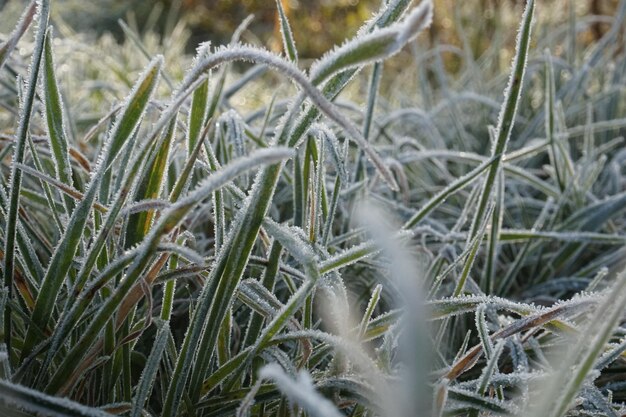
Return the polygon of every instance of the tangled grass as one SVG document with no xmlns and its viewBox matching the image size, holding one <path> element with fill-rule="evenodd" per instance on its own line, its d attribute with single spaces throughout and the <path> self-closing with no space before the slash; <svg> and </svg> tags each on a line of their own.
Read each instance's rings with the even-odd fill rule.
<svg viewBox="0 0 626 417">
<path fill-rule="evenodd" d="M 527 0 L 519 25 L 510 73 L 494 72 L 500 49 L 493 47 L 476 59 L 468 50 L 442 45 L 422 52 L 414 39 L 431 23 L 431 1 L 387 0 L 356 36 L 303 70 L 288 19 L 277 1 L 285 55 L 238 42 L 246 20 L 226 47 L 200 46 L 193 61 L 183 54 L 185 28 L 175 27 L 163 46 L 123 25 L 129 40 L 120 46 L 103 37 L 93 48 L 69 37 L 57 41 L 49 24 L 50 0 L 31 3 L 0 49 L 0 170 L 0 235 L 3 267 L 0 414 L 10 416 L 288 416 L 520 415 L 525 416 L 624 415 L 626 394 L 624 309 L 626 304 L 624 151 L 626 59 L 624 44 L 626 1 L 622 1 L 603 39 L 580 52 L 576 34 L 590 23 L 571 14 L 566 26 L 541 39 L 533 38 L 533 17 L 548 5 Z M 414 61 L 388 91 L 380 92 L 385 60 L 410 48 Z M 442 53 L 458 54 L 464 66 L 457 77 L 447 75 L 442 64 Z M 366 97 L 341 94 L 344 89 L 366 79 Z M 24 57 L 15 48 L 22 41 L 32 53 Z"/>
</svg>

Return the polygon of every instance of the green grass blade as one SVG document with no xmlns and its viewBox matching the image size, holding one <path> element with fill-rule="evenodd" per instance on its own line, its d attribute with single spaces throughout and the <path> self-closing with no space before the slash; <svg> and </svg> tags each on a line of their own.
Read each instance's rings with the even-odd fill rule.
<svg viewBox="0 0 626 417">
<path fill-rule="evenodd" d="M 52 30 L 50 27 L 47 32 L 44 50 L 43 75 L 43 89 L 45 100 L 45 111 L 51 149 L 55 166 L 56 178 L 67 185 L 73 186 L 71 167 L 69 157 L 67 137 L 65 130 L 64 111 L 62 97 L 61 97 L 55 72 L 55 66 L 52 48 Z M 73 200 L 69 196 L 65 196 L 64 200 L 67 212 L 71 213 L 75 205 Z"/>
<path fill-rule="evenodd" d="M 270 291 L 273 291 L 277 278 L 278 270 L 280 263 L 280 259 L 283 253 L 282 246 L 277 240 L 274 240 L 271 247 L 268 260 L 268 265 L 264 272 L 262 282 L 263 287 Z M 258 313 L 251 316 L 242 345 L 245 347 L 250 345 L 257 340 L 261 332 L 264 318 Z"/>
<path fill-rule="evenodd" d="M 60 211 L 53 196 L 49 185 L 47 182 L 41 181 L 42 188 L 44 189 L 45 198 L 49 209 L 52 215 L 53 219 L 56 224 L 58 231 L 62 233 L 64 229 L 60 219 Z M 44 170 L 42 163 L 40 159 L 36 148 L 34 144 L 30 135 L 28 135 L 29 149 L 30 149 L 34 164 L 37 170 L 40 172 Z"/>
<path fill-rule="evenodd" d="M 496 140 L 492 152 L 496 159 L 489 169 L 472 225 L 470 234 L 472 238 L 477 234 L 486 212 L 488 204 L 492 199 L 492 192 L 500 166 L 510 138 L 516 117 L 526 70 L 535 5 L 535 0 L 529 0 L 526 5 L 517 39 L 516 51 L 512 66 L 512 70 L 505 94 L 505 98 L 499 116 L 496 132 Z"/>
<path fill-rule="evenodd" d="M 293 36 L 292 30 L 286 15 L 283 7 L 282 0 L 276 0 L 277 7 L 279 16 L 280 27 L 284 50 L 288 58 L 293 62 L 297 62 L 298 58 L 297 50 Z"/>
<path fill-rule="evenodd" d="M 109 199 L 110 174 L 111 176 L 110 166 L 119 153 L 123 146 L 133 135 L 136 131 L 142 119 L 152 95 L 158 83 L 163 63 L 163 57 L 159 56 L 151 61 L 125 102 L 111 131 L 108 136 L 106 144 L 106 149 L 101 162 L 102 177 L 101 181 L 99 198 L 101 203 L 107 203 Z"/>
<path fill-rule="evenodd" d="M 372 294 L 366 308 L 363 316 L 360 323 L 359 328 L 359 337 L 362 338 L 366 334 L 368 326 L 374 311 L 380 299 L 381 294 L 383 286 L 379 284 L 372 290 Z"/>
<path fill-rule="evenodd" d="M 306 207 L 305 199 L 303 175 L 303 170 L 301 167 L 300 156 L 296 155 L 293 162 L 293 222 L 294 226 L 302 227 L 305 222 L 305 205 Z"/>
<path fill-rule="evenodd" d="M 22 173 L 16 165 L 24 162 L 25 148 L 35 101 L 36 89 L 44 47 L 45 33 L 48 23 L 50 8 L 49 0 L 43 0 L 38 3 L 39 18 L 34 50 L 29 70 L 29 76 L 23 103 L 20 110 L 20 116 L 11 168 L 10 198 L 5 230 L 4 285 L 8 290 L 8 297 L 10 301 L 14 283 L 15 241 L 18 218 L 19 203 Z M 11 342 L 12 330 L 11 304 L 7 302 L 4 314 L 4 336 L 10 358 L 12 354 L 12 346 Z"/>
<path fill-rule="evenodd" d="M 208 103 L 208 93 L 209 83 L 207 78 L 195 91 L 192 96 L 191 107 L 189 113 L 187 139 L 187 144 L 188 154 L 192 153 L 204 127 L 207 121 Z"/>
<path fill-rule="evenodd" d="M 205 144 L 205 139 L 210 133 L 213 127 L 213 125 L 210 120 L 202 134 L 201 139 L 196 144 L 179 175 L 169 196 L 170 202 L 176 202 L 181 196 L 188 182 L 194 166 L 199 156 L 203 144 Z M 214 165 L 210 168 L 217 170 L 217 165 Z M 210 151 L 210 145 L 207 145 L 206 148 Z M 207 152 L 211 154 L 212 152 Z"/>
<path fill-rule="evenodd" d="M 450 387 L 448 390 L 448 399 L 456 402 L 460 405 L 468 407 L 471 410 L 477 410 L 486 412 L 491 414 L 507 416 L 514 414 L 515 409 L 513 405 L 505 402 L 479 395 L 473 392 L 464 390 L 459 388 L 454 388 Z"/>
<path fill-rule="evenodd" d="M 494 290 L 499 250 L 499 244 L 501 232 L 504 207 L 504 198 L 505 194 L 504 183 L 505 182 L 502 170 L 497 179 L 495 194 L 495 204 L 491 221 L 491 228 L 489 232 L 486 266 L 483 275 L 483 281 L 481 286 L 487 294 L 492 294 Z"/>
<path fill-rule="evenodd" d="M 416 213 L 404 224 L 403 229 L 409 229 L 415 226 L 431 212 L 447 199 L 451 195 L 469 185 L 485 171 L 490 168 L 496 163 L 497 156 L 482 163 L 464 176 L 457 179 L 443 189 L 434 196 Z"/>
<path fill-rule="evenodd" d="M 166 345 L 171 334 L 167 323 L 162 323 L 158 331 L 149 356 L 136 389 L 136 393 L 132 402 L 133 406 L 131 412 L 131 417 L 141 417 L 143 409 L 152 389 Z"/>
<path fill-rule="evenodd" d="M 546 138 L 550 145 L 552 161 L 556 177 L 557 182 L 562 193 L 565 189 L 565 184 L 566 180 L 563 176 L 564 174 L 560 164 L 560 153 L 557 148 L 555 136 L 556 132 L 555 131 L 555 86 L 554 71 L 552 57 L 548 50 L 545 53 L 545 66 L 546 78 L 545 93 L 546 97 L 545 104 L 545 111 L 546 115 L 545 120 Z"/>
<path fill-rule="evenodd" d="M 174 137 L 177 120 L 178 119 L 174 118 L 167 129 L 164 133 L 165 137 L 163 141 L 155 142 L 157 146 L 151 150 L 153 154 L 144 169 L 142 177 L 135 191 L 135 201 L 138 201 L 158 198 L 161 193 L 164 179 L 167 169 L 168 158 L 170 153 L 170 148 Z M 148 232 L 153 220 L 155 212 L 152 210 L 133 214 L 129 217 L 126 229 L 126 235 L 125 244 L 127 248 L 131 247 L 139 243 Z"/>
<path fill-rule="evenodd" d="M 383 70 L 383 62 L 376 62 L 373 67 L 369 87 L 367 99 L 367 103 L 364 116 L 363 125 L 363 137 L 370 141 L 371 127 L 374 121 L 374 112 L 378 96 Z M 362 159 L 363 155 L 359 153 L 358 158 L 355 164 L 355 179 L 363 179 L 365 176 L 365 172 Z"/>
<path fill-rule="evenodd" d="M 34 245 L 22 224 L 17 224 L 17 235 L 16 237 L 20 255 L 23 257 L 25 265 L 30 273 L 35 279 L 36 283 L 40 281 L 44 275 L 44 270 L 37 256 Z M 7 213 L 6 213 L 5 209 L 8 205 L 8 200 L 9 200 L 4 187 L 0 185 L 0 215 L 6 218 Z"/>
</svg>

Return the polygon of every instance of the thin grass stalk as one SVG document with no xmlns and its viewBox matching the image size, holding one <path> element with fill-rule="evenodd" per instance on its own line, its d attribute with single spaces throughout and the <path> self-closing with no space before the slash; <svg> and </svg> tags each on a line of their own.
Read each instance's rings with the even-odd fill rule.
<svg viewBox="0 0 626 417">
<path fill-rule="evenodd" d="M 496 130 L 496 139 L 491 155 L 497 158 L 489 169 L 476 212 L 470 231 L 470 238 L 472 238 L 479 232 L 480 224 L 483 220 L 488 205 L 492 198 L 492 192 L 498 172 L 511 135 L 515 120 L 519 103 L 526 70 L 535 5 L 535 0 L 529 0 L 525 9 L 517 39 L 516 52 L 512 66 L 512 70 L 505 94 L 505 98 L 500 113 Z"/>
<path fill-rule="evenodd" d="M 486 266 L 483 276 L 484 280 L 482 283 L 482 287 L 487 294 L 493 294 L 495 285 L 499 247 L 504 211 L 505 183 L 504 174 L 501 170 L 497 180 L 496 189 L 495 204 L 491 221 L 491 227 L 489 231 L 489 236 L 487 253 Z"/>
</svg>

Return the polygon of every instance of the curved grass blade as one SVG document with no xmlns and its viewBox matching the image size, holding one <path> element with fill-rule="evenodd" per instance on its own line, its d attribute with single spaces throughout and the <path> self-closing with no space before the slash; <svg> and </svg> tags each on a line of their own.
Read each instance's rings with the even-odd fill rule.
<svg viewBox="0 0 626 417">
<path fill-rule="evenodd" d="M 53 397 L 17 384 L 4 380 L 0 380 L 0 403 L 7 409 L 17 412 L 24 411 L 38 415 L 54 417 L 111 417 L 112 415 L 96 408 L 88 407 L 65 398 L 61 398 Z"/>
<path fill-rule="evenodd" d="M 317 84 L 335 74 L 341 71 L 385 59 L 398 52 L 402 47 L 416 36 L 424 29 L 430 25 L 432 18 L 432 0 L 425 0 L 420 3 L 403 21 L 392 25 L 387 28 L 375 30 L 368 34 L 357 37 L 336 50 L 331 52 L 311 69 L 311 77 L 314 83 Z"/>
<path fill-rule="evenodd" d="M 367 155 L 392 190 L 397 190 L 398 186 L 393 175 L 377 153 L 373 149 L 353 123 L 344 116 L 330 100 L 311 83 L 306 75 L 293 64 L 280 58 L 273 54 L 262 49 L 243 45 L 235 47 L 224 48 L 199 61 L 183 83 L 183 89 L 185 89 L 205 72 L 223 63 L 238 60 L 265 64 L 277 70 L 297 83 L 320 111 L 347 132 L 351 139 L 355 141 Z"/>
<path fill-rule="evenodd" d="M 292 400 L 299 404 L 308 414 L 314 417 L 339 417 L 343 416 L 332 402 L 317 392 L 314 387 L 310 375 L 304 370 L 299 373 L 296 380 L 291 379 L 277 363 L 264 366 L 260 371 L 258 376 L 262 379 L 270 379 L 274 380 L 279 389 Z"/>
</svg>

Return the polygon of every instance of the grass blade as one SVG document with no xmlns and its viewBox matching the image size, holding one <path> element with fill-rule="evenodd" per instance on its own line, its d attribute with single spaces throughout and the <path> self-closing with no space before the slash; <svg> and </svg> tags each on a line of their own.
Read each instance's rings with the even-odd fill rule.
<svg viewBox="0 0 626 417">
<path fill-rule="evenodd" d="M 38 12 L 39 18 L 34 51 L 29 69 L 29 76 L 23 103 L 20 110 L 20 116 L 11 168 L 10 198 L 5 231 L 4 282 L 4 287 L 8 289 L 8 299 L 11 300 L 13 291 L 15 252 L 15 241 L 18 218 L 19 202 L 22 176 L 22 172 L 17 165 L 23 163 L 26 143 L 33 111 L 37 83 L 39 76 L 40 64 L 43 54 L 46 30 L 48 23 L 50 8 L 49 0 L 43 0 L 38 3 Z M 11 304 L 7 302 L 4 314 L 4 338 L 10 358 L 12 355 L 12 346 L 11 342 L 12 330 Z"/>
<path fill-rule="evenodd" d="M 131 417 L 141 417 L 143 408 L 150 394 L 161 360 L 167 341 L 171 335 L 168 323 L 162 323 L 157 333 L 153 346 L 138 384 L 135 397 L 133 399 L 133 406 L 131 412 Z"/>
<path fill-rule="evenodd" d="M 264 366 L 259 373 L 259 377 L 263 379 L 270 379 L 274 380 L 279 389 L 291 399 L 300 405 L 310 415 L 314 417 L 340 417 L 343 415 L 329 400 L 317 393 L 313 385 L 311 377 L 305 371 L 301 371 L 298 375 L 296 380 L 291 379 L 277 363 Z"/>
<path fill-rule="evenodd" d="M 155 146 L 151 151 L 151 157 L 143 171 L 143 175 L 136 189 L 134 199 L 138 201 L 158 198 L 161 193 L 164 179 L 167 169 L 167 164 L 171 146 L 174 136 L 177 119 L 175 117 L 170 125 L 164 133 L 165 137 L 163 141 L 155 142 Z M 155 215 L 154 209 L 133 214 L 129 217 L 126 229 L 126 235 L 125 244 L 127 248 L 131 247 L 139 243 L 148 232 Z"/>
<path fill-rule="evenodd" d="M 44 48 L 43 77 L 43 88 L 45 100 L 45 110 L 51 150 L 54 158 L 56 177 L 63 183 L 69 186 L 73 186 L 71 167 L 69 157 L 67 135 L 65 132 L 64 110 L 55 72 L 55 67 L 52 48 L 52 29 L 49 28 L 46 35 L 46 39 Z M 64 200 L 67 213 L 71 213 L 74 207 L 74 202 L 69 196 L 65 196 Z"/>
<path fill-rule="evenodd" d="M 512 70 L 505 94 L 505 98 L 500 112 L 496 129 L 496 138 L 492 152 L 496 159 L 489 169 L 476 212 L 471 228 L 470 237 L 473 238 L 478 232 L 489 203 L 492 198 L 492 192 L 500 166 L 510 138 L 514 124 L 521 95 L 522 88 L 526 71 L 532 24 L 534 16 L 535 0 L 529 0 L 526 5 L 517 39 L 516 51 L 512 66 Z"/>
<path fill-rule="evenodd" d="M 276 0 L 277 10 L 278 8 L 280 27 L 284 50 L 289 59 L 293 62 L 297 62 L 298 58 L 297 50 L 293 36 L 292 30 L 284 10 L 282 0 Z"/>
</svg>

